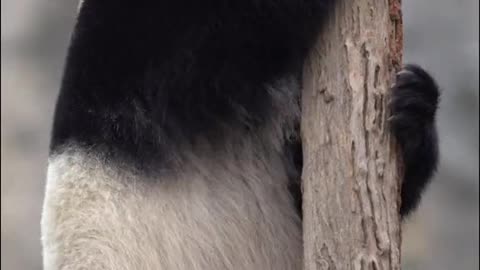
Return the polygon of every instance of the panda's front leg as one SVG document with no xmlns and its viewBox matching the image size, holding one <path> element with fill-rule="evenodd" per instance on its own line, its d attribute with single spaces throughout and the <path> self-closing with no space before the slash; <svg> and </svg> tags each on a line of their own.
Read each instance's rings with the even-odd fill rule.
<svg viewBox="0 0 480 270">
<path fill-rule="evenodd" d="M 393 133 L 400 145 L 405 166 L 404 178 L 402 184 L 400 213 L 403 218 L 406 215 L 417 206 L 422 192 L 428 183 L 436 168 L 438 160 L 438 144 L 437 133 L 435 125 L 435 119 L 439 97 L 439 91 L 435 82 L 429 74 L 419 66 L 413 65 L 407 65 L 401 71 L 397 73 L 396 81 L 391 90 L 391 98 L 390 103 L 391 115 L 389 119 Z"/>
</svg>

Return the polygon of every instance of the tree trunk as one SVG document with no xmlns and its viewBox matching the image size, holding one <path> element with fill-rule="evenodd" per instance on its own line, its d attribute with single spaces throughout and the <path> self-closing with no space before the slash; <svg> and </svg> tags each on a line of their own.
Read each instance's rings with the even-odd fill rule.
<svg viewBox="0 0 480 270">
<path fill-rule="evenodd" d="M 387 125 L 387 92 L 401 60 L 402 34 L 400 0 L 341 0 L 329 18 L 316 46 L 306 64 L 302 102 L 302 137 L 304 149 L 303 186 L 304 248 L 304 270 L 322 269 L 339 270 L 347 269 L 362 270 L 370 269 L 377 270 L 400 269 L 400 251 L 401 233 L 399 212 L 400 194 L 400 168 L 396 148 Z"/>
</svg>

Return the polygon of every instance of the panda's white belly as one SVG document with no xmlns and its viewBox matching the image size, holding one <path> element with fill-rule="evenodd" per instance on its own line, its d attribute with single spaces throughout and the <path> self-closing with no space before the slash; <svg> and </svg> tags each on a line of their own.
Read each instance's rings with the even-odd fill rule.
<svg viewBox="0 0 480 270">
<path fill-rule="evenodd" d="M 279 160 L 270 157 L 268 161 L 262 159 L 246 161 L 240 166 L 227 157 L 212 161 L 198 159 L 190 164 L 186 164 L 180 172 L 145 179 L 129 171 L 109 167 L 93 156 L 81 151 L 69 151 L 51 158 L 49 163 L 48 178 L 42 223 L 42 240 L 44 247 L 44 270 L 66 269 L 165 270 L 218 270 L 223 269 L 273 270 L 301 269 L 302 255 L 301 222 L 295 211 L 287 186 L 287 178 Z"/>
</svg>

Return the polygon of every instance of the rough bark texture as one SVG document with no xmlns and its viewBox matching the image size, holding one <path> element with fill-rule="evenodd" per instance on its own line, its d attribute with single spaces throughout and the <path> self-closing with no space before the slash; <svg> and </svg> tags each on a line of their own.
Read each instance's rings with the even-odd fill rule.
<svg viewBox="0 0 480 270">
<path fill-rule="evenodd" d="M 321 269 L 340 270 L 346 269 L 363 270 L 369 269 L 376 270 L 400 269 L 400 246 L 401 238 L 399 210 L 400 194 L 400 167 L 397 163 L 396 147 L 387 126 L 387 96 L 390 85 L 401 60 L 402 30 L 399 0 L 341 0 L 331 17 L 305 67 L 305 82 L 302 101 L 302 133 L 304 149 L 303 192 L 305 270 Z"/>
</svg>

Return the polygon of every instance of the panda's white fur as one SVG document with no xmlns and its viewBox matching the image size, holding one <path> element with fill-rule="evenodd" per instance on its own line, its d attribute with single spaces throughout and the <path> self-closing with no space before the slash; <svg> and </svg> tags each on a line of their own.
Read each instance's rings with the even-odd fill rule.
<svg viewBox="0 0 480 270">
<path fill-rule="evenodd" d="M 275 270 L 300 269 L 302 260 L 302 242 L 301 221 L 294 206 L 288 187 L 288 180 L 280 149 L 289 126 L 298 115 L 298 107 L 287 88 L 298 87 L 292 82 L 281 82 L 273 98 L 276 104 L 270 124 L 259 137 L 242 138 L 234 142 L 226 143 L 224 152 L 213 154 L 201 146 L 202 151 L 184 150 L 178 153 L 182 160 L 179 169 L 146 176 L 131 169 L 106 162 L 101 153 L 86 149 L 73 144 L 50 158 L 42 224 L 45 270 L 89 269 L 140 270 L 222 270 L 226 269 Z"/>
</svg>

